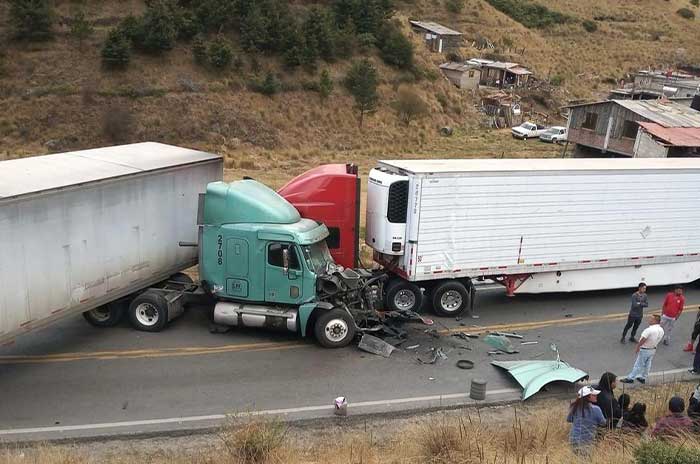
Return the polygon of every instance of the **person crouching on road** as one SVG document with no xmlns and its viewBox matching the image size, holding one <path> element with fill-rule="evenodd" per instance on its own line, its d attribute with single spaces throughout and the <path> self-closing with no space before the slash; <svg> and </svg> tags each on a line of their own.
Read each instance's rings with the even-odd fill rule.
<svg viewBox="0 0 700 464">
<path fill-rule="evenodd" d="M 636 347 L 635 352 L 637 355 L 632 371 L 624 378 L 619 380 L 624 383 L 633 383 L 635 379 L 644 385 L 649 374 L 654 356 L 658 345 L 664 337 L 664 331 L 660 325 L 661 316 L 654 314 L 649 317 L 648 321 L 650 325 L 642 332 L 641 337 Z"/>
<path fill-rule="evenodd" d="M 637 343 L 636 336 L 638 328 L 642 321 L 644 308 L 648 307 L 648 298 L 646 292 L 647 287 L 645 283 L 640 283 L 638 286 L 638 290 L 632 295 L 631 302 L 631 307 L 628 316 L 627 322 L 623 329 L 622 336 L 620 342 L 625 343 L 628 330 L 631 329 L 629 341 Z"/>
<path fill-rule="evenodd" d="M 658 438 L 679 437 L 692 432 L 693 424 L 692 420 L 683 414 L 685 409 L 685 404 L 682 398 L 675 396 L 670 399 L 669 404 L 669 414 L 659 419 L 652 430 L 651 437 Z"/>
<path fill-rule="evenodd" d="M 569 438 L 571 446 L 576 454 L 589 454 L 596 437 L 598 428 L 606 425 L 606 420 L 599 406 L 596 405 L 597 395 L 601 392 L 589 386 L 584 386 L 578 391 L 577 398 L 571 405 L 567 418 L 567 422 L 572 423 Z"/>
<path fill-rule="evenodd" d="M 598 394 L 596 403 L 600 408 L 607 421 L 609 428 L 614 428 L 617 422 L 622 416 L 622 412 L 619 403 L 615 397 L 614 392 L 617 382 L 617 377 L 614 373 L 606 372 L 601 377 L 599 383 L 594 387 L 601 392 Z"/>
<path fill-rule="evenodd" d="M 700 312 L 698 312 L 693 329 L 691 336 L 690 344 L 691 349 L 697 337 L 698 341 L 696 348 L 695 346 L 695 351 L 692 369 L 688 369 L 691 374 L 700 375 Z"/>
<path fill-rule="evenodd" d="M 668 292 L 663 303 L 661 321 L 661 326 L 664 330 L 665 336 L 663 341 L 664 345 L 669 345 L 671 342 L 671 334 L 676 321 L 681 314 L 684 308 L 685 299 L 683 295 L 683 288 L 680 286 L 675 286 L 673 292 Z"/>
</svg>

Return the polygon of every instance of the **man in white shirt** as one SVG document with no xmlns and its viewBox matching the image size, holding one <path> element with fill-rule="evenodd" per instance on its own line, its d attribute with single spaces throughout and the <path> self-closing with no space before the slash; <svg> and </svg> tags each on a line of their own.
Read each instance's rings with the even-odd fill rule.
<svg viewBox="0 0 700 464">
<path fill-rule="evenodd" d="M 643 384 L 645 383 L 651 367 L 652 360 L 656 352 L 657 345 L 660 343 L 664 336 L 664 329 L 660 326 L 661 316 L 654 314 L 648 318 L 649 326 L 642 333 L 636 348 L 637 357 L 631 373 L 619 381 L 626 383 L 633 383 L 635 379 Z"/>
</svg>

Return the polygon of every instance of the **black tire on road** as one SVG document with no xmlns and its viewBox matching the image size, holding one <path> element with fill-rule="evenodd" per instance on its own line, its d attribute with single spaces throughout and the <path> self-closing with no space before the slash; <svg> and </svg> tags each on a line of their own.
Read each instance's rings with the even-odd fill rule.
<svg viewBox="0 0 700 464">
<path fill-rule="evenodd" d="M 129 307 L 129 318 L 132 325 L 136 330 L 151 332 L 159 332 L 165 327 L 168 321 L 168 307 L 167 302 L 163 296 L 155 292 L 147 291 L 133 299 Z"/>
<path fill-rule="evenodd" d="M 324 311 L 316 320 L 314 326 L 314 334 L 317 340 L 323 347 L 330 348 L 338 348 L 346 346 L 351 343 L 355 335 L 355 323 L 352 317 L 344 310 L 336 308 L 329 311 Z"/>
<path fill-rule="evenodd" d="M 408 310 L 418 312 L 422 306 L 423 298 L 423 294 L 418 286 L 410 282 L 404 280 L 399 277 L 389 282 L 386 288 L 386 305 L 389 310 L 394 311 Z"/>
<path fill-rule="evenodd" d="M 107 327 L 113 327 L 119 324 L 123 318 L 127 308 L 126 302 L 118 300 L 118 301 L 111 302 L 83 313 L 83 316 L 88 323 L 96 327 L 106 328 Z"/>
<path fill-rule="evenodd" d="M 432 295 L 433 310 L 436 315 L 445 317 L 456 316 L 462 313 L 469 306 L 469 293 L 465 286 L 458 281 L 453 280 L 441 283 L 433 290 Z"/>
</svg>

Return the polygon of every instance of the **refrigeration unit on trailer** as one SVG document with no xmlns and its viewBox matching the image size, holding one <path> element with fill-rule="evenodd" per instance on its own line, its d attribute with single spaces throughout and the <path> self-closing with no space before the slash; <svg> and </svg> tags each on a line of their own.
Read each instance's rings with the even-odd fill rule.
<svg viewBox="0 0 700 464">
<path fill-rule="evenodd" d="M 124 298 L 156 284 L 197 263 L 197 248 L 179 247 L 179 242 L 198 242 L 197 214 L 199 194 L 204 193 L 208 183 L 221 180 L 223 171 L 221 156 L 157 143 L 134 144 L 27 158 L 0 162 L 0 282 L 0 342 L 73 313 L 83 312 L 94 325 L 111 325 L 117 315 L 123 314 Z M 182 302 L 170 301 L 168 320 L 178 316 L 182 309 Z M 139 323 L 147 325 L 154 319 L 144 310 Z"/>
<path fill-rule="evenodd" d="M 508 294 L 581 291 L 633 287 L 639 282 L 655 285 L 690 282 L 700 278 L 700 209 L 696 206 L 700 193 L 700 160 L 689 158 L 669 159 L 524 159 L 412 160 L 381 161 L 370 173 L 368 182 L 366 243 L 373 248 L 375 259 L 394 274 L 385 291 L 389 308 L 419 308 L 424 293 L 430 298 L 437 313 L 447 315 L 460 313 L 473 295 L 474 281 L 482 279 L 491 279 L 503 285 Z"/>
</svg>

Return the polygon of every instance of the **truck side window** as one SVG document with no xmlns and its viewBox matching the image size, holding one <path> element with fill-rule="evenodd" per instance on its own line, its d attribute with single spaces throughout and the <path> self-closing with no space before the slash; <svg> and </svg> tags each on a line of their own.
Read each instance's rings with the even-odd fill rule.
<svg viewBox="0 0 700 464">
<path fill-rule="evenodd" d="M 296 249 L 293 245 L 286 243 L 273 243 L 268 246 L 268 264 L 278 267 L 283 267 L 283 249 L 289 249 L 289 269 L 301 270 Z"/>
<path fill-rule="evenodd" d="M 340 229 L 337 227 L 328 227 L 329 235 L 326 239 L 326 242 L 329 249 L 336 249 L 340 248 Z"/>
</svg>

